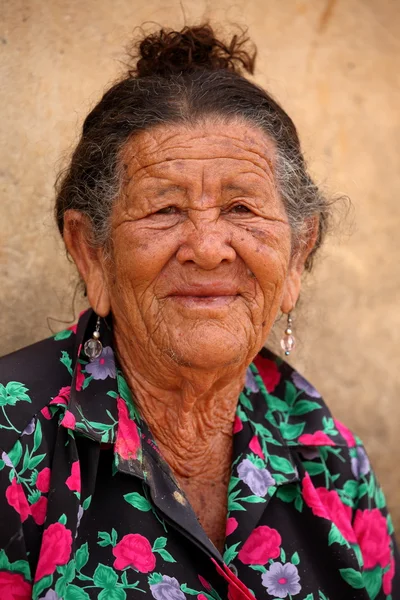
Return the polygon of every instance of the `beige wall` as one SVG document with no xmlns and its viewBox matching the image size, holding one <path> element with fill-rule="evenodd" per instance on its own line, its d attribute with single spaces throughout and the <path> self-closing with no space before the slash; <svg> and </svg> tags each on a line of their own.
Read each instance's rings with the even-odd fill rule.
<svg viewBox="0 0 400 600">
<path fill-rule="evenodd" d="M 331 191 L 348 194 L 353 200 L 355 224 L 351 237 L 343 234 L 330 242 L 312 280 L 308 282 L 296 326 L 301 341 L 292 361 L 320 388 L 333 411 L 365 439 L 400 532 L 400 338 L 400 141 L 400 41 L 400 4 L 395 0 L 183 0 L 188 24 L 207 15 L 218 22 L 247 24 L 259 48 L 257 80 L 275 94 L 296 121 L 314 173 Z M 134 26 L 148 19 L 170 26 L 182 26 L 182 12 L 179 0 L 10 0 L 1 7 L 4 19 L 0 39 L 2 78 L 0 105 L 2 109 L 0 174 L 2 192 L 0 226 L 0 355 L 49 335 L 48 318 L 69 319 L 76 278 L 66 259 L 52 221 L 53 183 L 56 172 L 78 134 L 83 117 L 120 70 L 123 50 Z M 54 330 L 62 328 L 60 321 L 50 321 Z M 81 307 L 85 302 L 79 297 L 74 305 Z"/>
</svg>

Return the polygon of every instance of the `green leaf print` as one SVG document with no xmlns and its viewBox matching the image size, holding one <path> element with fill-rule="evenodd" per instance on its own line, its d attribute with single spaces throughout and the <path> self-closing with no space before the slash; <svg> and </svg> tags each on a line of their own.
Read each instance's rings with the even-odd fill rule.
<svg viewBox="0 0 400 600">
<path fill-rule="evenodd" d="M 83 544 L 80 547 L 77 551 L 75 557 L 76 564 L 76 568 L 79 572 L 87 563 L 89 558 L 88 546 L 88 543 L 87 542 Z"/>
<path fill-rule="evenodd" d="M 82 505 L 83 510 L 87 510 L 89 507 L 91 502 L 92 496 L 88 496 L 84 501 Z"/>
<path fill-rule="evenodd" d="M 303 465 L 305 469 L 309 474 L 310 475 L 316 475 L 324 473 L 326 469 L 324 465 L 320 462 L 303 461 Z"/>
<path fill-rule="evenodd" d="M 5 386 L 0 383 L 0 406 L 7 406 L 5 405 L 15 406 L 18 401 L 26 401 L 31 402 L 30 397 L 25 393 L 29 390 L 22 383 L 18 382 L 11 381 Z"/>
<path fill-rule="evenodd" d="M 185 584 L 181 584 L 180 588 L 182 592 L 183 592 L 190 595 L 198 595 L 199 593 L 199 591 L 193 589 L 188 587 L 187 584 L 183 583 Z"/>
<path fill-rule="evenodd" d="M 69 355 L 67 351 L 63 350 L 61 353 L 61 355 L 60 362 L 66 367 L 68 371 L 71 376 L 73 375 L 72 368 L 72 360 Z"/>
<path fill-rule="evenodd" d="M 298 565 L 300 562 L 300 560 L 298 552 L 295 552 L 292 556 L 290 562 L 294 565 Z"/>
<path fill-rule="evenodd" d="M 291 416 L 301 416 L 308 413 L 322 408 L 320 404 L 314 401 L 304 400 L 299 400 L 294 406 L 290 412 Z"/>
<path fill-rule="evenodd" d="M 59 332 L 54 335 L 54 339 L 55 341 L 59 341 L 67 339 L 71 336 L 73 332 L 69 329 L 66 329 Z"/>
<path fill-rule="evenodd" d="M 291 465 L 290 461 L 285 458 L 278 456 L 276 456 L 272 455 L 268 457 L 271 467 L 276 470 L 285 473 L 291 473 L 293 470 L 292 463 Z"/>
<path fill-rule="evenodd" d="M 152 585 L 154 585 L 163 581 L 162 576 L 160 573 L 153 572 L 148 578 L 148 582 L 149 586 Z"/>
<path fill-rule="evenodd" d="M 348 542 L 346 540 L 341 533 L 338 528 L 334 523 L 332 523 L 330 531 L 328 538 L 328 545 L 330 546 L 335 543 L 337 543 L 340 545 L 349 546 Z"/>
<path fill-rule="evenodd" d="M 349 585 L 355 589 L 363 589 L 364 585 L 362 574 L 354 569 L 350 568 L 344 568 L 339 570 L 342 577 Z"/>
<path fill-rule="evenodd" d="M 305 600 L 314 600 L 314 596 L 313 593 L 311 593 L 307 595 L 304 599 Z"/>
<path fill-rule="evenodd" d="M 295 485 L 286 485 L 278 489 L 277 493 L 277 497 L 281 500 L 288 503 L 294 501 L 296 497 L 300 494 L 300 489 Z"/>
<path fill-rule="evenodd" d="M 22 451 L 23 453 L 21 441 L 20 443 L 19 439 L 14 445 L 12 449 L 8 453 L 8 455 L 15 469 L 18 465 L 22 456 Z"/>
<path fill-rule="evenodd" d="M 288 405 L 288 406 L 292 406 L 295 402 L 298 397 L 302 392 L 298 392 L 294 384 L 289 381 L 285 381 L 285 393 L 284 397 L 285 401 Z"/>
<path fill-rule="evenodd" d="M 104 547 L 109 545 L 113 545 L 110 534 L 107 532 L 98 532 L 98 538 L 100 538 L 100 541 L 97 542 L 99 546 Z"/>
<path fill-rule="evenodd" d="M 223 555 L 223 560 L 225 564 L 229 565 L 236 557 L 238 553 L 237 548 L 240 544 L 242 542 L 239 542 L 231 546 L 226 549 Z"/>
<path fill-rule="evenodd" d="M 161 549 L 165 548 L 165 547 L 167 543 L 167 538 L 165 537 L 160 537 L 155 540 L 155 541 L 152 548 L 153 552 Z"/>
<path fill-rule="evenodd" d="M 167 562 L 175 563 L 176 561 L 169 552 L 163 549 L 162 549 L 154 551 L 156 552 Z"/>
<path fill-rule="evenodd" d="M 289 424 L 283 423 L 280 428 L 282 435 L 285 439 L 290 440 L 297 439 L 303 432 L 305 426 L 305 422 L 294 424 Z"/>
<path fill-rule="evenodd" d="M 131 504 L 135 508 L 141 511 L 145 512 L 150 511 L 152 507 L 149 501 L 137 492 L 126 494 L 123 496 L 127 503 Z"/>
<path fill-rule="evenodd" d="M 32 592 L 32 598 L 33 600 L 37 600 L 45 589 L 50 587 L 52 585 L 53 579 L 53 575 L 48 575 L 44 577 L 43 577 L 37 582 L 34 584 Z"/>
<path fill-rule="evenodd" d="M 115 588 L 111 590 L 105 589 L 100 592 L 98 596 L 98 600 L 125 600 L 126 598 L 126 592 L 121 588 Z"/>
<path fill-rule="evenodd" d="M 373 570 L 364 571 L 362 574 L 363 581 L 371 600 L 375 600 L 376 597 L 381 589 L 383 572 L 380 566 L 376 566 Z"/>
<path fill-rule="evenodd" d="M 283 547 L 282 546 L 280 553 L 280 559 L 282 563 L 285 563 L 286 561 L 286 553 Z"/>
<path fill-rule="evenodd" d="M 90 600 L 90 597 L 88 593 L 84 590 L 76 585 L 71 584 L 67 587 L 63 600 Z"/>
<path fill-rule="evenodd" d="M 0 570 L 8 570 L 10 565 L 8 558 L 4 550 L 1 550 L 0 553 Z"/>
<path fill-rule="evenodd" d="M 118 576 L 115 571 L 111 567 L 101 564 L 99 564 L 96 569 L 94 573 L 93 580 L 95 585 L 103 588 L 109 590 L 113 588 L 116 584 L 118 580 Z"/>
</svg>

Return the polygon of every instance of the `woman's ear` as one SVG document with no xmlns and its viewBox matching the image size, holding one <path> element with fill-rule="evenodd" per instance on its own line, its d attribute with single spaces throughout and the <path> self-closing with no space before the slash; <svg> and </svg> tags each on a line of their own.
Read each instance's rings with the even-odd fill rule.
<svg viewBox="0 0 400 600">
<path fill-rule="evenodd" d="M 64 226 L 63 235 L 65 244 L 68 252 L 74 261 L 81 276 L 85 284 L 90 305 L 97 314 L 102 317 L 107 316 L 110 310 L 110 300 L 107 286 L 107 282 L 103 252 L 101 248 L 95 248 L 90 244 L 91 234 L 92 233 L 90 220 L 85 215 L 78 211 L 74 210 L 67 210 L 64 215 Z"/>
<path fill-rule="evenodd" d="M 290 313 L 295 307 L 300 294 L 302 278 L 306 261 L 313 249 L 318 238 L 319 228 L 319 221 L 318 217 L 311 217 L 305 224 L 305 230 L 299 241 L 297 250 L 292 256 L 287 275 L 284 288 L 281 305 L 281 311 L 286 314 Z"/>
</svg>

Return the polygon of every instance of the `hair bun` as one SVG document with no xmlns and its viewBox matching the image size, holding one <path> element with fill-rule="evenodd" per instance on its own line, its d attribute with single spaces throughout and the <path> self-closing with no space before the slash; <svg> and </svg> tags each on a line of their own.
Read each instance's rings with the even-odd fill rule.
<svg viewBox="0 0 400 600">
<path fill-rule="evenodd" d="M 138 40 L 135 44 L 130 56 L 136 63 L 135 67 L 129 69 L 129 75 L 137 78 L 149 76 L 160 76 L 167 77 L 174 74 L 191 72 L 197 70 L 226 70 L 240 74 L 244 71 L 253 74 L 256 54 L 256 50 L 243 30 L 240 35 L 234 35 L 228 45 L 216 37 L 212 28 L 208 23 L 200 26 L 190 27 L 186 26 L 180 31 L 175 31 L 171 29 L 162 29 Z"/>
</svg>

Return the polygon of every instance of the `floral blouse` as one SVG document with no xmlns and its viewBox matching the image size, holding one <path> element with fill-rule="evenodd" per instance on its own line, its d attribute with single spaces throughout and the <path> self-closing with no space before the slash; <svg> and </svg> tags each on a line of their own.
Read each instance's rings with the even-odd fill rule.
<svg viewBox="0 0 400 600">
<path fill-rule="evenodd" d="M 92 310 L 81 315 L 78 325 L 0 360 L 0 600 L 116 600 L 153 598 L 157 600 L 246 600 L 261 599 L 322 600 L 399 600 L 400 581 L 394 574 L 399 561 L 384 497 L 360 440 L 332 416 L 318 393 L 301 375 L 267 350 L 262 350 L 248 369 L 245 387 L 240 395 L 233 430 L 233 460 L 229 487 L 225 547 L 222 555 L 206 535 L 140 415 L 113 352 L 111 319 L 103 320 L 100 331 L 103 351 L 100 357 L 89 363 L 82 352 L 83 343 L 92 335 L 96 319 Z"/>
</svg>

